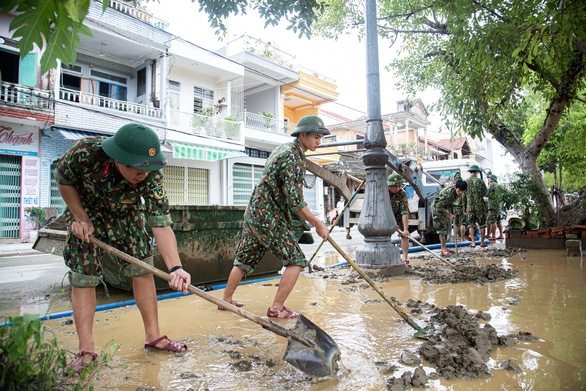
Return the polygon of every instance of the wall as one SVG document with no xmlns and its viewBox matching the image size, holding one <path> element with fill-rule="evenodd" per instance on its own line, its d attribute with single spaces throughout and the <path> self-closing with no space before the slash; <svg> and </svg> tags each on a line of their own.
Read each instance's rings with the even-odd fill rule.
<svg viewBox="0 0 586 391">
<path fill-rule="evenodd" d="M 75 142 L 75 140 L 65 140 L 61 134 L 55 131 L 46 131 L 41 134 L 41 160 L 40 175 L 41 179 L 40 198 L 40 206 L 45 207 L 49 207 L 50 203 L 50 181 L 51 175 L 50 171 L 52 163 L 57 160 L 60 159 Z"/>
</svg>

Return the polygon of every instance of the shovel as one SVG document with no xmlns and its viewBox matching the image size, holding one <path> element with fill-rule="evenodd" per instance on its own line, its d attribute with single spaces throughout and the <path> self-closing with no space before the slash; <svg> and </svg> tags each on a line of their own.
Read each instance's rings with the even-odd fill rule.
<svg viewBox="0 0 586 391">
<path fill-rule="evenodd" d="M 288 345 L 283 359 L 287 362 L 309 375 L 317 377 L 334 376 L 338 369 L 337 362 L 340 358 L 339 348 L 333 339 L 316 325 L 302 315 L 300 315 L 293 329 L 288 329 L 269 320 L 265 319 L 205 292 L 190 284 L 188 291 L 212 303 L 258 324 L 264 328 L 280 336 L 288 339 Z M 108 252 L 167 281 L 173 280 L 170 275 L 101 241 L 90 235 L 90 242 Z"/>
<path fill-rule="evenodd" d="M 415 239 L 410 236 L 408 236 L 409 239 L 420 246 L 427 251 L 440 260 L 445 263 L 451 268 L 458 273 L 460 273 L 452 264 L 435 253 L 427 247 Z M 399 232 L 402 236 L 404 232 L 397 228 L 397 232 Z M 456 249 L 457 251 L 457 246 Z"/>
<path fill-rule="evenodd" d="M 428 326 L 424 330 L 414 322 L 396 303 L 393 299 L 386 296 L 374 282 L 357 266 L 355 262 L 350 259 L 347 255 L 332 238 L 328 235 L 328 240 L 332 245 L 358 273 L 362 276 L 381 297 L 406 321 L 410 326 L 416 330 L 414 337 L 422 339 L 428 339 L 428 332 L 434 329 Z"/>
</svg>

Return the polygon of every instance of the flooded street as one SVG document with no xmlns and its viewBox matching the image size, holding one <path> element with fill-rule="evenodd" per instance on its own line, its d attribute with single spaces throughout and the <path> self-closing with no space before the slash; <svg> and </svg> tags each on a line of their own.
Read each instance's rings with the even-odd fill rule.
<svg viewBox="0 0 586 391">
<path fill-rule="evenodd" d="M 93 335 L 98 349 L 114 339 L 121 347 L 114 357 L 111 369 L 103 368 L 99 378 L 93 382 L 95 390 L 383 390 L 390 377 L 400 378 L 405 371 L 413 372 L 418 365 L 406 365 L 400 359 L 405 350 L 420 358 L 418 348 L 424 341 L 414 337 L 414 330 L 371 288 L 348 265 L 301 275 L 287 303 L 291 309 L 301 312 L 336 341 L 341 351 L 340 371 L 336 378 L 315 381 L 281 359 L 287 347 L 287 340 L 261 328 L 257 324 L 226 311 L 218 311 L 215 306 L 193 295 L 159 302 L 162 333 L 187 343 L 189 350 L 181 355 L 143 350 L 144 335 L 139 312 L 134 306 L 97 312 Z M 540 340 L 533 342 L 516 340 L 515 346 L 497 346 L 491 350 L 488 365 L 491 377 L 471 380 L 428 379 L 427 388 L 433 390 L 584 390 L 586 371 L 586 277 L 581 258 L 567 258 L 564 251 L 536 250 L 517 254 L 509 258 L 484 259 L 482 250 L 465 249 L 465 255 L 476 254 L 475 260 L 482 263 L 498 263 L 501 268 L 518 270 L 514 278 L 490 283 L 428 284 L 412 274 L 376 282 L 387 296 L 392 296 L 404 304 L 410 299 L 440 306 L 461 305 L 472 314 L 482 311 L 491 315 L 491 321 L 480 321 L 481 326 L 490 322 L 499 336 L 527 331 Z M 239 287 L 234 298 L 244 302 L 248 311 L 263 317 L 275 294 L 279 280 L 273 279 Z M 46 321 L 45 325 L 54 332 L 63 348 L 77 352 L 76 330 L 69 317 Z M 344 261 L 327 243 L 313 262 L 320 267 Z M 519 365 L 523 372 L 505 371 L 499 366 L 509 360 Z M 417 258 L 421 253 L 416 253 L 411 263 L 416 266 L 439 264 L 435 261 Z M 425 327 L 428 317 L 413 313 L 412 320 Z M 428 375 L 436 372 L 436 366 L 423 360 L 423 368 Z M 278 320 L 279 324 L 292 329 L 295 320 Z M 211 291 L 214 296 L 221 297 L 223 291 Z M 403 310 L 409 315 L 412 309 L 402 305 Z M 348 255 L 354 259 L 354 253 L 348 249 Z M 454 273 L 448 267 L 446 273 Z"/>
</svg>

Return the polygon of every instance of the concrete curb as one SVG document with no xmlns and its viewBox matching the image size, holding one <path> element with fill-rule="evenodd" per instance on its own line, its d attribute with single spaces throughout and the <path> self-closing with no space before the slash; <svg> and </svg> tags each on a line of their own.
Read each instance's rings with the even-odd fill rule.
<svg viewBox="0 0 586 391">
<path fill-rule="evenodd" d="M 0 251 L 0 258 L 4 257 L 19 256 L 39 255 L 43 254 L 43 252 L 31 249 L 27 249 L 25 250 L 16 250 L 4 251 Z"/>
</svg>

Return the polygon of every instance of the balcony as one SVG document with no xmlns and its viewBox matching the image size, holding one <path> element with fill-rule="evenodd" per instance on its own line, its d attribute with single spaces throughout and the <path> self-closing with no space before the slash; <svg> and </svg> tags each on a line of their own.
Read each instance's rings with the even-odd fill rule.
<svg viewBox="0 0 586 391">
<path fill-rule="evenodd" d="M 236 115 L 236 120 L 244 122 L 245 127 L 257 129 L 275 133 L 284 134 L 289 134 L 297 125 L 284 121 L 276 120 L 276 119 L 253 113 L 244 112 Z"/>
<path fill-rule="evenodd" d="M 220 140 L 236 142 L 244 145 L 244 136 L 242 130 L 242 123 L 238 121 L 229 120 L 186 112 L 171 110 L 169 122 L 171 128 L 184 132 L 190 133 L 194 135 L 215 138 Z"/>
<path fill-rule="evenodd" d="M 43 90 L 35 88 L 7 82 L 0 83 L 0 104 L 5 104 L 17 106 L 15 108 L 33 111 L 33 110 L 53 113 L 54 109 L 54 100 L 52 99 L 51 92 L 47 90 Z"/>
<path fill-rule="evenodd" d="M 152 14 L 147 11 L 134 7 L 129 3 L 121 1 L 111 0 L 109 6 L 109 7 L 114 9 L 150 24 L 164 31 L 168 31 L 169 23 L 157 18 Z"/>
<path fill-rule="evenodd" d="M 59 99 L 65 101 L 74 102 L 87 105 L 116 110 L 135 114 L 152 118 L 161 119 L 163 116 L 163 112 L 161 109 L 141 104 L 125 101 L 118 100 L 102 96 L 79 91 L 62 88 L 59 91 Z"/>
</svg>

